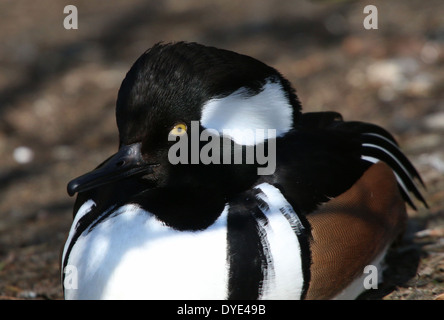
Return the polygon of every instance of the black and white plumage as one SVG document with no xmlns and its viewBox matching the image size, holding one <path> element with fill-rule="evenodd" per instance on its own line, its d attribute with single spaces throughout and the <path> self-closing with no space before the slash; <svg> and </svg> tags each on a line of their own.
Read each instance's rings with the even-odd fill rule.
<svg viewBox="0 0 444 320">
<path fill-rule="evenodd" d="M 406 218 L 404 200 L 414 207 L 412 195 L 425 203 L 415 184 L 419 175 L 388 132 L 377 126 L 359 122 L 346 122 L 335 112 L 301 113 L 301 106 L 289 82 L 276 70 L 250 57 L 224 50 L 192 43 L 179 42 L 174 44 L 158 44 L 143 54 L 135 63 L 124 79 L 118 95 L 116 113 L 120 141 L 119 151 L 94 170 L 70 182 L 68 192 L 72 195 L 78 191 L 73 223 L 63 251 L 62 268 L 74 265 L 78 282 L 76 288 L 65 288 L 65 298 L 72 299 L 295 299 L 354 298 L 362 291 L 362 269 L 368 264 L 380 262 L 389 246 L 401 231 Z M 202 163 L 172 164 L 168 158 L 168 152 L 174 142 L 167 139 L 178 124 L 191 136 L 208 129 L 220 134 L 213 137 L 245 151 L 275 143 L 276 162 L 273 174 L 258 175 L 259 163 L 226 164 Z M 235 130 L 275 130 L 276 137 L 245 137 Z M 199 121 L 198 131 L 191 132 L 192 121 Z M 198 151 L 206 146 L 202 140 L 196 147 Z M 353 259 L 353 263 L 340 259 Z"/>
</svg>

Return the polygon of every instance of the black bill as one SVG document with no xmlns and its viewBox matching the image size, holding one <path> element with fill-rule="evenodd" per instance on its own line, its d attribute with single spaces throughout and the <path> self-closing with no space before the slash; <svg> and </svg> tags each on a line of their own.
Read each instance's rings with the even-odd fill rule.
<svg viewBox="0 0 444 320">
<path fill-rule="evenodd" d="M 112 156 L 93 171 L 87 173 L 69 182 L 66 190 L 71 197 L 77 192 L 83 192 L 113 182 L 137 175 L 143 175 L 153 173 L 153 167 L 158 166 L 155 164 L 147 164 L 144 160 L 141 153 L 141 143 L 137 143 L 125 146 L 122 146 L 117 153 Z"/>
</svg>

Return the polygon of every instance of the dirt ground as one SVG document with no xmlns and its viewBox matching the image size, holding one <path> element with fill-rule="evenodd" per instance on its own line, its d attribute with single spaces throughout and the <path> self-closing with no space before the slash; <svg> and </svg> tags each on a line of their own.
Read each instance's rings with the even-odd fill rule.
<svg viewBox="0 0 444 320">
<path fill-rule="evenodd" d="M 229 0 L 207 1 L 188 0 L 150 1 L 133 0 L 101 1 L 5 0 L 0 3 L 0 299 L 62 299 L 58 257 L 71 223 L 73 199 L 66 194 L 66 185 L 69 180 L 93 168 L 117 149 L 117 137 L 114 110 L 117 91 L 125 74 L 137 57 L 156 42 L 184 40 L 217 46 L 253 56 L 277 68 L 293 83 L 306 111 L 334 110 L 342 113 L 345 119 L 367 121 L 381 125 L 393 133 L 422 176 L 427 187 L 423 192 L 429 204 L 429 210 L 418 204 L 418 211 L 408 209 L 410 219 L 405 238 L 390 256 L 385 284 L 363 296 L 363 299 L 429 300 L 444 295 L 444 4 L 443 0 L 351 1 L 268 1 L 264 0 L 238 1 Z M 64 7 L 74 3 L 78 10 L 78 30 L 67 30 L 63 27 Z M 378 10 L 378 29 L 368 30 L 363 27 L 364 6 L 374 4 Z"/>
</svg>

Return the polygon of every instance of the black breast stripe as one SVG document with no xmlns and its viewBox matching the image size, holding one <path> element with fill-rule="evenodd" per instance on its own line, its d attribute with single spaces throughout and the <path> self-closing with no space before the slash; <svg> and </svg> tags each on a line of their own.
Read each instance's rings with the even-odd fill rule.
<svg viewBox="0 0 444 320">
<path fill-rule="evenodd" d="M 260 189 L 256 188 L 245 193 L 240 197 L 229 204 L 227 223 L 227 237 L 228 247 L 227 258 L 229 267 L 228 288 L 228 299 L 258 299 L 262 297 L 265 281 L 273 281 L 275 274 L 273 257 L 267 237 L 268 226 L 269 222 L 266 214 L 269 209 L 266 196 Z M 302 221 L 288 202 L 280 208 L 280 213 L 285 217 L 299 242 L 301 251 L 293 254 L 301 254 L 302 268 L 304 280 L 301 298 L 304 298 L 309 283 L 311 258 L 309 244 L 310 229 L 306 220 Z"/>
<path fill-rule="evenodd" d="M 258 206 L 258 201 L 253 194 L 230 203 L 227 220 L 227 237 L 228 247 L 227 258 L 229 267 L 228 290 L 228 300 L 254 300 L 259 298 L 261 294 L 264 280 L 270 272 L 273 273 L 272 257 L 267 244 L 265 227 L 268 222 L 266 217 Z"/>
<path fill-rule="evenodd" d="M 75 231 L 72 238 L 71 238 L 69 243 L 67 244 L 67 248 L 62 266 L 63 270 L 64 270 L 68 262 L 69 256 L 72 249 L 80 236 L 85 232 L 89 233 L 92 229 L 94 227 L 115 211 L 116 207 L 113 206 L 101 214 L 97 207 L 94 203 L 90 209 L 90 211 L 80 218 L 75 227 Z M 64 279 L 65 274 L 63 271 L 62 276 L 62 284 Z"/>
</svg>

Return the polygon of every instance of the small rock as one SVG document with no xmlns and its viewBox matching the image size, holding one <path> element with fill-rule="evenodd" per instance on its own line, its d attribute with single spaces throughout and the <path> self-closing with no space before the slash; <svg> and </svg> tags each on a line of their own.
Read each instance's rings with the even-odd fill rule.
<svg viewBox="0 0 444 320">
<path fill-rule="evenodd" d="M 423 122 L 426 127 L 427 128 L 431 130 L 444 130 L 444 112 L 438 112 L 427 116 L 423 121 Z"/>
<path fill-rule="evenodd" d="M 21 147 L 18 147 L 13 151 L 13 155 L 14 159 L 17 163 L 22 164 L 30 163 L 33 159 L 34 158 L 34 154 L 33 150 L 28 147 L 24 146 L 19 146 Z"/>
<path fill-rule="evenodd" d="M 421 60 L 426 63 L 431 64 L 435 63 L 439 58 L 440 54 L 440 49 L 438 45 L 432 42 L 427 42 L 423 47 L 420 53 Z"/>
<path fill-rule="evenodd" d="M 367 78 L 370 83 L 377 85 L 386 85 L 394 87 L 398 86 L 405 81 L 401 66 L 393 61 L 379 61 L 368 66 L 367 71 Z"/>
<path fill-rule="evenodd" d="M 33 291 L 23 291 L 19 293 L 19 297 L 25 299 L 35 299 L 37 297 L 37 293 Z"/>
</svg>

